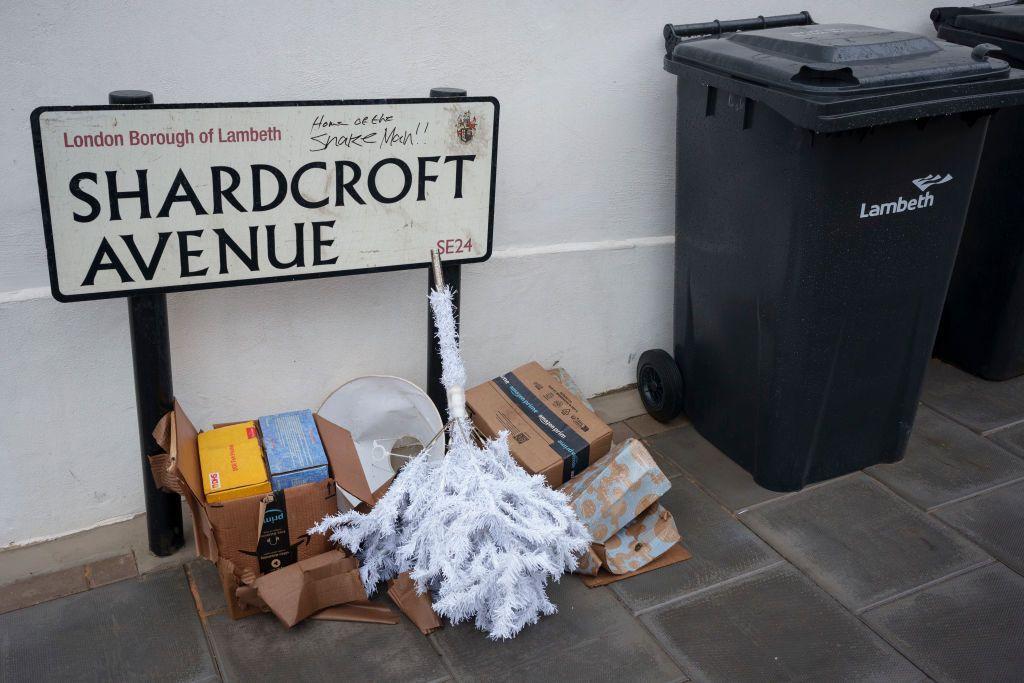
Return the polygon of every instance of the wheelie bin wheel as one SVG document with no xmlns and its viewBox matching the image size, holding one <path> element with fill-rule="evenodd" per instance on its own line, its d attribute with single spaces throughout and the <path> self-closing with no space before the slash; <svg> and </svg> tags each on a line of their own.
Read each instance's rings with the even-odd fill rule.
<svg viewBox="0 0 1024 683">
<path fill-rule="evenodd" d="M 637 384 L 642 402 L 648 413 L 659 422 L 667 423 L 680 414 L 683 408 L 684 390 L 683 378 L 672 356 L 664 350 L 652 349 L 644 352 L 640 357 L 637 367 Z"/>
</svg>

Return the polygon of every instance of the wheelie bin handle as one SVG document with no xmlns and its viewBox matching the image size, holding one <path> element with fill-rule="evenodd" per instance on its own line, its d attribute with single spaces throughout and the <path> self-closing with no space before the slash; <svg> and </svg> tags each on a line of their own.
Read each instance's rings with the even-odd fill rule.
<svg viewBox="0 0 1024 683">
<path fill-rule="evenodd" d="M 803 11 L 797 14 L 779 15 L 766 17 L 762 15 L 752 18 L 721 21 L 716 19 L 712 21 L 678 25 L 666 24 L 663 32 L 666 43 L 666 50 L 670 55 L 674 48 L 683 38 L 708 35 L 713 37 L 725 33 L 792 26 L 810 25 L 814 23 L 809 12 Z"/>
<path fill-rule="evenodd" d="M 1001 1 L 985 4 L 962 7 L 953 6 L 949 7 L 935 7 L 930 14 L 930 18 L 937 30 L 941 24 L 951 24 L 958 16 L 984 13 L 988 10 L 1012 6 L 1021 4 L 1021 0 L 1001 0 Z"/>
</svg>

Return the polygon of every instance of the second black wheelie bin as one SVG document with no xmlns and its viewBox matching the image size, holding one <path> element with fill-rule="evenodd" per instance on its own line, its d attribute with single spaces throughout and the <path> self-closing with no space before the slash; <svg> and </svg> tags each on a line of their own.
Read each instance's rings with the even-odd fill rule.
<svg viewBox="0 0 1024 683">
<path fill-rule="evenodd" d="M 902 456 L 910 433 L 923 378 L 934 340 L 991 111 L 1024 101 L 1024 75 L 988 54 L 915 34 L 857 25 L 813 24 L 805 14 L 667 27 L 665 69 L 677 77 L 677 165 L 674 327 L 674 352 L 645 351 L 637 367 L 638 389 L 650 413 L 664 422 L 683 409 L 699 432 L 771 490 L 789 490 Z"/>
<path fill-rule="evenodd" d="M 1005 380 L 1024 374 L 1024 108 L 1006 108 L 995 112 L 990 122 L 972 199 L 935 346 L 936 356 L 984 379 Z M 1016 68 L 1024 67 L 1024 5 L 1014 1 L 979 6 L 936 8 L 931 14 L 940 38 L 971 47 L 988 44 L 992 55 L 1007 61 Z"/>
</svg>

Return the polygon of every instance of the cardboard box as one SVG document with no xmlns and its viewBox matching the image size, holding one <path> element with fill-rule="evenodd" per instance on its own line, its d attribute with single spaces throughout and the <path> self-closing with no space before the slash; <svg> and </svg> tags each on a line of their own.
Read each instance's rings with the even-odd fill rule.
<svg viewBox="0 0 1024 683">
<path fill-rule="evenodd" d="M 578 477 L 562 486 L 560 490 L 568 495 L 580 521 L 586 526 L 594 543 L 604 543 L 653 504 L 671 488 L 671 484 L 642 443 L 632 438 L 626 441 L 615 451 L 605 456 L 590 466 Z"/>
<path fill-rule="evenodd" d="M 258 421 L 272 486 L 274 490 L 327 479 L 327 457 L 315 423 L 312 411 L 307 409 L 259 417 Z"/>
<path fill-rule="evenodd" d="M 336 486 L 371 505 L 373 500 L 350 435 L 346 430 L 314 414 L 313 418 L 327 456 L 333 478 L 266 494 L 209 504 L 204 497 L 198 449 L 198 431 L 176 401 L 173 411 L 163 418 L 154 431 L 153 436 L 168 453 L 151 458 L 156 482 L 163 488 L 181 493 L 191 509 L 198 555 L 217 563 L 231 616 L 237 618 L 260 611 L 238 603 L 234 590 L 243 583 L 250 584 L 260 575 L 330 550 L 326 537 L 308 535 L 307 530 L 326 515 L 337 512 L 340 500 L 343 509 L 348 506 L 347 499 L 337 494 Z"/>
<path fill-rule="evenodd" d="M 581 472 L 590 464 L 607 453 L 612 441 L 612 430 L 570 390 L 536 362 L 532 362 L 467 391 L 467 407 L 476 427 L 488 437 L 496 437 L 501 430 L 508 430 L 511 455 L 529 472 L 544 475 L 551 486 L 556 488 Z"/>
<path fill-rule="evenodd" d="M 204 494 L 208 503 L 222 502 L 259 494 L 269 493 L 271 489 L 255 423 L 250 421 L 210 430 L 198 435 L 198 444 Z"/>
<path fill-rule="evenodd" d="M 596 576 L 603 568 L 613 574 L 624 574 L 638 570 L 661 556 L 681 540 L 671 513 L 657 501 L 635 519 L 603 543 L 594 543 L 580 560 L 577 573 Z"/>
</svg>

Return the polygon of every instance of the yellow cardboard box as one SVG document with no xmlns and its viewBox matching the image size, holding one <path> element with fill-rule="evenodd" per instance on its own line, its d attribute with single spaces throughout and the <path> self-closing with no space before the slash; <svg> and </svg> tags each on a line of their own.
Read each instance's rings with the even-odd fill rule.
<svg viewBox="0 0 1024 683">
<path fill-rule="evenodd" d="M 271 486 L 268 479 L 255 421 L 250 421 L 209 430 L 198 435 L 198 448 L 205 496 L 208 503 L 216 503 L 271 492 Z"/>
</svg>

